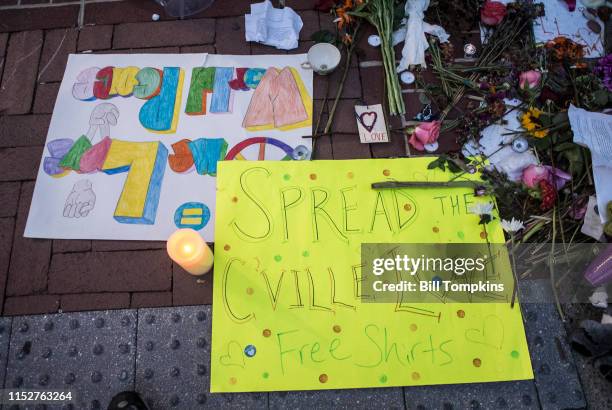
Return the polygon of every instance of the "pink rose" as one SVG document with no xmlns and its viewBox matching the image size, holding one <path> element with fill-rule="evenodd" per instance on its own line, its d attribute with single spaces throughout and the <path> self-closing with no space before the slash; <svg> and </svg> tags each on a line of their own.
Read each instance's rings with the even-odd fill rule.
<svg viewBox="0 0 612 410">
<path fill-rule="evenodd" d="M 500 24 L 503 20 L 506 14 L 506 7 L 503 3 L 496 1 L 486 1 L 483 6 L 481 10 L 481 20 L 483 24 L 490 26 L 496 26 Z"/>
<path fill-rule="evenodd" d="M 532 89 L 538 87 L 540 84 L 541 78 L 542 76 L 540 72 L 536 70 L 532 70 L 521 73 L 519 77 L 519 85 L 521 89 Z"/>
<path fill-rule="evenodd" d="M 539 182 L 543 180 L 555 185 L 556 189 L 559 190 L 563 188 L 567 182 L 571 180 L 571 175 L 559 169 L 546 165 L 544 166 L 532 164 L 523 170 L 522 181 L 528 188 L 535 188 L 539 186 Z"/>
<path fill-rule="evenodd" d="M 440 121 L 434 121 L 432 122 L 427 122 L 419 124 L 414 131 L 409 139 L 409 143 L 416 149 L 420 151 L 424 151 L 424 145 L 429 144 L 436 142 L 439 136 L 441 125 Z"/>
</svg>

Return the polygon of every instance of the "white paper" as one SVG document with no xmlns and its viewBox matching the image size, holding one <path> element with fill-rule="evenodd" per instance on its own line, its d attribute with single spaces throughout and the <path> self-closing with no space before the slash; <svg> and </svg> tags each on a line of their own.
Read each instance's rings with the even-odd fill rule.
<svg viewBox="0 0 612 410">
<path fill-rule="evenodd" d="M 593 173 L 600 219 L 604 224 L 607 220 L 607 205 L 612 199 L 612 115 L 592 112 L 571 105 L 568 111 L 570 123 L 574 136 L 574 142 L 590 149 L 593 164 Z"/>
<path fill-rule="evenodd" d="M 290 50 L 298 47 L 299 33 L 303 25 L 301 18 L 294 10 L 289 7 L 279 8 L 274 8 L 271 1 L 267 0 L 261 3 L 251 4 L 251 13 L 245 15 L 245 33 L 246 41 L 253 41 L 276 47 L 278 49 Z"/>
<path fill-rule="evenodd" d="M 388 142 L 389 139 L 383 111 L 381 103 L 376 105 L 362 106 L 355 106 L 356 117 L 361 143 L 371 143 Z"/>
<path fill-rule="evenodd" d="M 523 170 L 528 166 L 532 164 L 539 164 L 531 149 L 521 153 L 514 151 L 511 145 L 512 140 L 517 137 L 511 133 L 521 129 L 519 117 L 520 112 L 516 109 L 506 113 L 503 118 L 506 122 L 506 125 L 494 124 L 487 127 L 482 130 L 478 149 L 468 154 L 473 155 L 485 155 L 489 161 L 497 170 L 506 174 L 510 180 L 515 181 L 521 180 Z M 511 107 L 515 107 L 520 104 L 520 100 L 513 100 L 505 99 L 505 104 Z"/>
<path fill-rule="evenodd" d="M 207 115 L 186 115 L 185 111 L 193 68 L 202 66 L 213 67 L 273 67 L 282 68 L 288 66 L 296 70 L 304 85 L 311 107 L 313 87 L 311 70 L 303 70 L 300 66 L 306 55 L 277 55 L 243 56 L 195 54 L 159 54 L 103 55 L 82 54 L 70 56 L 59 91 L 47 137 L 47 142 L 63 138 L 76 139 L 89 132 L 90 122 L 107 122 L 111 139 L 136 142 L 161 141 L 170 154 L 174 153 L 171 145 L 182 139 L 225 138 L 228 152 L 239 142 L 252 137 L 274 138 L 292 148 L 302 144 L 311 149 L 310 140 L 301 138 L 312 134 L 311 122 L 300 128 L 284 131 L 277 129 L 262 131 L 249 131 L 241 126 L 254 90 L 231 92 L 231 113 L 210 113 L 211 98 L 208 94 Z M 73 172 L 60 178 L 50 176 L 44 171 L 43 160 L 50 154 L 46 144 L 38 175 L 25 232 L 26 237 L 69 239 L 164 240 L 178 228 L 174 222 L 174 214 L 178 207 L 188 202 L 200 202 L 210 209 L 210 219 L 200 232 L 207 241 L 214 240 L 215 190 L 216 178 L 209 175 L 201 175 L 196 172 L 177 173 L 166 163 L 154 225 L 121 223 L 114 218 L 114 212 L 129 172 L 110 175 L 100 172 L 86 174 Z M 83 101 L 75 99 L 71 92 L 78 74 L 89 67 L 127 67 L 182 67 L 184 74 L 176 132 L 168 134 L 152 132 L 142 126 L 139 120 L 139 113 L 146 100 L 116 96 L 105 100 Z M 287 152 L 268 142 L 265 146 L 265 159 L 280 160 L 287 156 Z M 245 148 L 241 153 L 246 159 L 257 160 L 262 145 L 258 143 Z M 110 103 L 117 107 L 118 117 L 107 109 L 92 116 L 92 112 L 100 103 Z M 70 203 L 79 203 L 83 212 L 77 218 Z M 116 116 L 116 125 L 111 124 Z"/>
<path fill-rule="evenodd" d="M 602 241 L 603 239 L 604 226 L 595 209 L 596 204 L 597 206 L 597 198 L 594 196 L 590 196 L 588 201 L 587 208 L 581 229 L 581 233 L 582 233 L 591 237 L 598 241 Z"/>
<path fill-rule="evenodd" d="M 542 2 L 545 8 L 545 16 L 537 18 L 534 22 L 534 34 L 536 42 L 540 43 L 544 43 L 560 36 L 565 37 L 575 42 L 585 46 L 585 57 L 590 58 L 596 58 L 604 55 L 603 35 L 605 31 L 604 26 L 598 18 L 597 20 L 601 28 L 600 34 L 595 33 L 587 27 L 588 20 L 583 14 L 585 8 L 582 4 L 578 2 L 574 11 L 570 13 L 566 1 L 554 0 Z"/>
</svg>

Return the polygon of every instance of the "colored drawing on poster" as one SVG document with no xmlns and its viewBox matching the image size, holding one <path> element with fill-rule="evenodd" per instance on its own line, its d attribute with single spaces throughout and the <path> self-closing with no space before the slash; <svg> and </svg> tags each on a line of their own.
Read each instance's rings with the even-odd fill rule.
<svg viewBox="0 0 612 410">
<path fill-rule="evenodd" d="M 79 53 L 69 55 L 49 126 L 24 235 L 31 238 L 145 240 L 165 240 L 176 227 L 174 216 L 179 205 L 193 201 L 209 206 L 210 218 L 200 231 L 206 241 L 213 242 L 215 210 L 213 205 L 218 164 L 228 157 L 237 160 L 292 160 L 302 158 L 293 154 L 301 144 L 310 149 L 310 141 L 302 138 L 311 134 L 313 73 L 299 65 L 306 59 L 305 54 L 287 55 L 224 55 L 200 53 L 165 54 L 122 54 Z M 241 126 L 252 97 L 263 86 L 262 81 L 269 68 L 279 81 L 269 85 L 268 95 L 280 100 L 269 105 L 281 116 L 275 119 L 274 111 L 265 127 L 270 131 L 252 131 Z M 85 216 L 78 212 L 79 194 L 90 191 L 74 184 L 82 180 L 89 180 L 96 197 L 95 207 Z M 277 103 L 303 101 L 297 120 L 308 117 L 304 122 L 276 128 L 292 110 L 289 106 L 275 107 Z M 186 214 L 181 220 L 196 227 L 194 216 Z M 288 89 L 284 83 L 293 83 Z"/>
<path fill-rule="evenodd" d="M 234 69 L 231 67 L 217 67 L 215 73 L 212 98 L 211 99 L 211 104 L 210 113 L 226 113 L 231 111 L 231 94 L 232 90 L 229 83 L 232 78 Z"/>
<path fill-rule="evenodd" d="M 251 131 L 259 131 L 271 129 L 289 130 L 309 126 L 312 122 L 312 101 L 297 71 L 289 66 L 279 70 L 275 68 L 269 68 L 263 76 L 252 97 L 243 121 L 243 127 Z"/>
<path fill-rule="evenodd" d="M 161 187 L 168 155 L 168 151 L 161 142 L 136 142 L 113 140 L 102 168 L 102 170 L 110 174 L 129 172 L 126 179 L 113 216 L 119 223 L 142 224 L 154 224 L 155 220 Z"/>
<path fill-rule="evenodd" d="M 113 103 L 102 103 L 95 106 L 89 118 L 89 128 L 86 135 L 91 143 L 96 143 L 98 139 L 102 139 L 111 136 L 110 127 L 117 125 L 118 119 L 120 114 L 118 109 Z"/>
<path fill-rule="evenodd" d="M 184 75 L 183 69 L 176 67 L 165 67 L 163 71 L 162 84 L 159 94 L 146 101 L 140 110 L 139 117 L 141 124 L 152 132 L 167 133 L 175 132 L 178 119 L 178 112 L 180 108 L 182 86 Z"/>
<path fill-rule="evenodd" d="M 43 163 L 43 168 L 46 174 L 56 177 L 65 176 L 68 172 L 64 168 L 59 165 L 63 157 L 67 154 L 74 143 L 72 139 L 65 138 L 63 139 L 58 139 L 47 142 L 47 149 L 51 155 L 46 157 L 45 156 Z"/>
<path fill-rule="evenodd" d="M 101 69 L 96 75 L 96 80 L 93 86 L 93 93 L 95 98 L 100 99 L 106 99 L 110 97 L 110 91 L 112 86 L 113 78 L 114 67 L 108 66 Z"/>
<path fill-rule="evenodd" d="M 217 162 L 223 160 L 226 154 L 228 145 L 224 138 L 220 138 L 212 139 L 204 138 L 199 139 L 188 143 L 189 148 L 192 154 L 196 170 L 198 174 L 216 176 L 217 170 Z"/>
<path fill-rule="evenodd" d="M 244 82 L 247 87 L 251 89 L 255 89 L 261 81 L 266 71 L 265 69 L 259 68 L 251 68 L 244 74 Z"/>
<path fill-rule="evenodd" d="M 134 86 L 133 93 L 134 97 L 141 99 L 149 99 L 160 93 L 159 92 L 161 87 L 162 71 L 151 67 L 145 67 L 139 71 L 136 75 L 137 84 Z"/>
<path fill-rule="evenodd" d="M 81 173 L 93 173 L 101 170 L 108 154 L 112 141 L 110 137 L 104 137 L 101 141 L 94 145 L 87 151 L 83 155 L 80 160 L 79 167 Z"/>
<path fill-rule="evenodd" d="M 96 79 L 97 74 L 101 69 L 97 67 L 91 67 L 80 72 L 77 77 L 76 81 L 72 88 L 72 94 L 75 99 L 85 101 L 91 100 L 95 99 L 94 92 L 94 86 Z"/>
<path fill-rule="evenodd" d="M 171 145 L 174 152 L 173 154 L 170 154 L 168 160 L 170 168 L 175 172 L 179 173 L 183 173 L 188 171 L 192 169 L 194 165 L 194 160 L 189 146 L 190 140 L 188 139 L 183 139 Z"/>
<path fill-rule="evenodd" d="M 81 170 L 80 169 L 80 160 L 84 153 L 92 147 L 91 143 L 87 137 L 83 135 L 74 143 L 68 152 L 61 160 L 59 163 L 59 166 L 77 171 Z"/>
<path fill-rule="evenodd" d="M 207 95 L 213 91 L 214 82 L 216 69 L 213 67 L 197 67 L 192 70 L 191 84 L 190 85 L 185 112 L 189 115 L 202 115 L 207 113 Z"/>
<path fill-rule="evenodd" d="M 266 148 L 269 145 L 281 149 L 286 155 L 280 160 L 292 160 L 291 154 L 293 153 L 293 149 L 287 144 L 277 139 L 262 137 L 253 137 L 242 141 L 231 148 L 225 157 L 225 160 L 246 160 L 242 153 L 246 148 L 255 145 L 259 145 L 259 155 L 257 160 L 264 160 Z"/>
<path fill-rule="evenodd" d="M 96 198 L 91 181 L 84 179 L 76 182 L 73 187 L 66 200 L 63 211 L 63 216 L 67 218 L 84 218 L 88 216 L 90 211 L 92 211 L 95 206 Z"/>
<path fill-rule="evenodd" d="M 135 87 L 139 83 L 136 77 L 140 70 L 140 68 L 132 66 L 127 67 L 113 67 L 113 79 L 110 91 L 110 95 L 118 95 L 122 97 L 126 97 L 132 95 Z"/>
<path fill-rule="evenodd" d="M 250 88 L 246 85 L 244 77 L 249 68 L 243 67 L 239 68 L 236 68 L 236 78 L 232 79 L 229 83 L 229 85 L 232 90 L 243 91 L 248 91 Z"/>
<path fill-rule="evenodd" d="M 206 226 L 210 219 L 210 209 L 205 204 L 197 202 L 189 202 L 181 205 L 176 211 L 174 217 L 174 222 L 177 228 L 190 228 L 196 230 L 201 230 Z"/>
</svg>

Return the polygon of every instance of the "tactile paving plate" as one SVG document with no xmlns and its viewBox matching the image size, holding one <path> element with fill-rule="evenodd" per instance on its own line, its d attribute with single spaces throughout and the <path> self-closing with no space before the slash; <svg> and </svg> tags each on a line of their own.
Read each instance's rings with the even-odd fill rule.
<svg viewBox="0 0 612 410">
<path fill-rule="evenodd" d="M 113 396 L 122 390 L 133 390 L 135 351 L 136 310 L 105 311 L 16 317 L 13 320 L 5 388 L 68 389 L 76 393 L 76 403 L 61 406 L 62 409 L 105 409 Z M 32 406 L 27 408 L 45 408 L 42 406 Z"/>
<path fill-rule="evenodd" d="M 138 311 L 138 343 L 136 367 L 136 388 L 152 410 L 214 408 L 267 408 L 268 404 L 267 393 L 209 394 L 210 381 L 211 306 L 193 306 L 191 307 L 142 309 Z"/>
<path fill-rule="evenodd" d="M 2 383 L 5 379 L 9 346 L 10 335 L 12 322 L 12 318 L 8 317 L 0 317 L 0 383 Z"/>
<path fill-rule="evenodd" d="M 449 410 L 454 409 L 468 409 L 472 410 L 489 409 L 540 409 L 539 401 L 533 380 L 520 381 L 451 385 L 404 387 L 407 408 L 416 410 L 437 409 Z"/>
<path fill-rule="evenodd" d="M 342 408 L 353 409 L 370 409 L 374 408 L 391 409 L 404 409 L 404 400 L 402 394 L 402 388 L 376 388 L 374 389 L 358 389 L 336 390 L 308 391 L 278 392 L 269 394 L 269 403 L 271 409 L 290 409 L 294 410 L 301 409 Z"/>
<path fill-rule="evenodd" d="M 586 402 L 570 347 L 567 341 L 566 331 L 554 304 L 549 302 L 544 303 L 526 303 L 522 304 L 527 339 L 539 398 L 542 409 L 582 409 L 587 407 Z M 521 282 L 520 290 L 525 299 L 545 301 L 552 301 L 550 282 L 543 280 L 530 280 Z"/>
</svg>

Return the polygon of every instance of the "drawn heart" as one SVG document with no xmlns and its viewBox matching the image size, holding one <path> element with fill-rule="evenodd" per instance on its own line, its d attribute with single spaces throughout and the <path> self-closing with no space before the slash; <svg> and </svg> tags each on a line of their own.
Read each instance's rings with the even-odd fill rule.
<svg viewBox="0 0 612 410">
<path fill-rule="evenodd" d="M 377 120 L 377 113 L 372 111 L 373 112 L 366 112 L 362 113 L 359 117 L 359 120 L 362 125 L 368 132 L 372 132 Z"/>
<path fill-rule="evenodd" d="M 226 366 L 235 366 L 244 368 L 245 361 L 241 345 L 236 341 L 230 341 L 227 345 L 227 354 L 221 356 L 219 360 L 221 365 Z"/>
<path fill-rule="evenodd" d="M 481 344 L 501 351 L 504 341 L 504 327 L 500 318 L 494 315 L 489 315 L 484 318 L 483 324 L 481 329 L 475 328 L 470 328 L 465 331 L 465 338 L 470 342 Z"/>
</svg>

